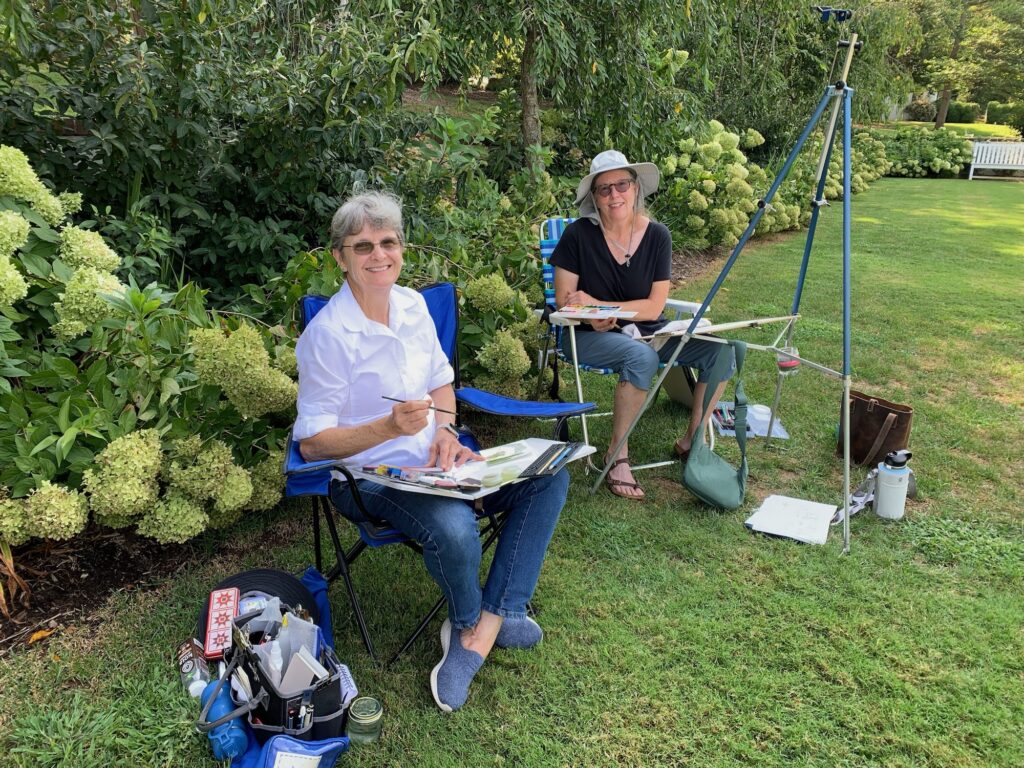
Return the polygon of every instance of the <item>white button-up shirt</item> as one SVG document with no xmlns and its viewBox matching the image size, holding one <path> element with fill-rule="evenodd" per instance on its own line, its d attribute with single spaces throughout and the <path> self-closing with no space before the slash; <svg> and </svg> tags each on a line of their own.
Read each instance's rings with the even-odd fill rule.
<svg viewBox="0 0 1024 768">
<path fill-rule="evenodd" d="M 293 432 L 294 439 L 303 440 L 331 427 L 354 427 L 388 416 L 395 404 L 381 396 L 407 400 L 425 399 L 429 392 L 454 381 L 454 372 L 440 346 L 434 325 L 422 296 L 416 291 L 395 285 L 390 291 L 389 326 L 368 320 L 346 283 L 317 314 L 301 334 L 296 346 L 299 380 L 297 408 L 298 413 Z M 394 438 L 345 459 L 345 463 L 357 466 L 387 464 L 418 467 L 426 462 L 436 427 L 432 410 L 427 427 L 414 435 Z"/>
</svg>

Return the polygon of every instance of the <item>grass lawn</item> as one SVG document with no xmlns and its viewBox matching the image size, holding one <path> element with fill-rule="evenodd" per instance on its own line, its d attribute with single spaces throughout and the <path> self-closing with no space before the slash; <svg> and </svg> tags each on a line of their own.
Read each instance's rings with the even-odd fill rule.
<svg viewBox="0 0 1024 768">
<path fill-rule="evenodd" d="M 969 137 L 987 138 L 991 137 L 1008 138 L 1019 138 L 1018 132 L 1010 126 L 998 124 L 972 123 L 945 123 L 944 127 Z M 894 131 L 896 126 L 933 128 L 935 122 L 904 121 L 900 121 L 893 123 L 889 122 L 870 126 L 882 130 Z"/>
<path fill-rule="evenodd" d="M 853 552 L 844 558 L 838 528 L 823 547 L 753 536 L 741 523 L 762 497 L 775 492 L 838 504 L 842 471 L 833 454 L 840 384 L 807 369 L 786 381 L 781 416 L 793 439 L 769 449 L 757 439 L 750 446 L 751 483 L 745 509 L 723 514 L 701 507 L 677 485 L 677 468 L 641 473 L 649 498 L 642 505 L 614 498 L 605 490 L 591 496 L 579 468 L 534 601 L 547 638 L 534 653 L 495 652 L 476 679 L 467 708 L 451 717 L 436 711 L 426 679 L 439 654 L 435 627 L 391 670 L 371 667 L 350 621 L 343 587 L 332 588 L 339 656 L 349 663 L 362 690 L 381 698 L 386 709 L 383 739 L 342 758 L 348 766 L 575 766 L 730 765 L 1004 767 L 1024 765 L 1024 597 L 1024 534 L 1022 530 L 1024 417 L 1024 186 L 953 180 L 882 180 L 854 200 L 853 362 L 855 386 L 916 407 L 912 444 L 920 494 L 900 523 L 886 523 L 867 511 L 853 520 Z M 217 580 L 244 567 L 273 566 L 297 571 L 311 559 L 304 513 L 281 509 L 267 519 L 247 520 L 223 540 L 201 567 L 183 569 L 175 580 L 112 598 L 90 629 L 69 629 L 0 661 L 0 764 L 23 766 L 210 766 L 210 749 L 190 726 L 198 710 L 179 688 L 172 651 L 189 634 L 205 591 Z M 804 240 L 798 234 L 751 246 L 741 257 L 712 308 L 715 320 L 768 316 L 788 307 Z M 840 211 L 826 208 L 809 274 L 796 341 L 805 357 L 838 367 L 841 353 Z M 396 617 L 424 611 L 435 595 L 413 553 L 393 547 L 357 564 L 369 619 L 380 646 L 391 649 L 408 627 Z M 635 460 L 666 455 L 686 413 L 663 397 L 631 443 Z M 752 351 L 745 377 L 752 402 L 767 402 L 774 386 L 774 360 Z M 700 298 L 714 274 L 678 293 Z M 607 403 L 611 381 L 587 380 Z M 604 444 L 608 427 L 594 423 L 595 441 Z M 735 458 L 735 445 L 722 439 L 720 451 Z"/>
</svg>

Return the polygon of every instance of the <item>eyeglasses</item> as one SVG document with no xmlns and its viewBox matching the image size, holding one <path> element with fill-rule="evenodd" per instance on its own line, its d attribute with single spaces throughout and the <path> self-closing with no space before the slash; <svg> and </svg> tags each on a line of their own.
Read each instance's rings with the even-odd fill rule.
<svg viewBox="0 0 1024 768">
<path fill-rule="evenodd" d="M 602 198 L 610 196 L 612 189 L 621 194 L 625 194 L 631 185 L 635 183 L 635 179 L 623 179 L 612 183 L 596 185 L 592 188 L 594 193 Z"/>
<path fill-rule="evenodd" d="M 393 254 L 401 250 L 403 244 L 397 238 L 386 238 L 376 242 L 362 240 L 350 245 L 342 245 L 341 248 L 351 248 L 356 255 L 365 256 L 369 255 L 373 252 L 375 247 L 379 245 L 383 251 L 389 254 Z"/>
</svg>

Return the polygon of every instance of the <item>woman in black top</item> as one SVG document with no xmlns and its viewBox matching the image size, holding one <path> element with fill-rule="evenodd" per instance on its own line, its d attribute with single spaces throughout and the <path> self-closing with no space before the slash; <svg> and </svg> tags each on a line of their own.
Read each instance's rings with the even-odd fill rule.
<svg viewBox="0 0 1024 768">
<path fill-rule="evenodd" d="M 555 291 L 558 307 L 570 304 L 615 304 L 638 314 L 621 324 L 635 323 L 642 336 L 649 336 L 667 323 L 662 313 L 670 290 L 672 241 L 669 229 L 648 217 L 642 200 L 657 189 L 660 175 L 656 166 L 650 163 L 630 164 L 622 153 L 610 149 L 597 155 L 591 163 L 591 173 L 582 179 L 576 192 L 581 218 L 567 227 L 549 260 L 555 268 Z M 577 349 L 580 361 L 591 366 L 614 369 L 621 376 L 614 400 L 611 446 L 619 442 L 643 404 L 659 363 L 670 358 L 679 340 L 673 339 L 658 350 L 621 332 L 617 319 L 587 321 L 577 329 Z M 703 399 L 713 366 L 719 354 L 731 354 L 730 347 L 693 338 L 684 346 L 678 362 L 699 370 L 691 420 L 684 436 L 675 441 L 674 451 L 685 460 L 699 426 L 706 429 L 710 414 L 702 414 Z M 623 443 L 617 455 L 604 457 L 613 462 L 605 481 L 612 492 L 625 498 L 642 499 L 645 491 L 635 482 L 629 463 L 627 443 Z M 725 386 L 725 381 L 716 382 L 715 403 Z M 563 336 L 563 352 L 570 354 L 567 334 Z"/>
</svg>

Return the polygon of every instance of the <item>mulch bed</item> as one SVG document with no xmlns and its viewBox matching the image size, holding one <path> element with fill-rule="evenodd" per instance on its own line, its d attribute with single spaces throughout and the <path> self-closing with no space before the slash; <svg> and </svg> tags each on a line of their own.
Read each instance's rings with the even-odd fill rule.
<svg viewBox="0 0 1024 768">
<path fill-rule="evenodd" d="M 197 550 L 191 545 L 161 545 L 152 540 L 127 531 L 92 528 L 68 542 L 37 543 L 15 553 L 16 568 L 32 589 L 28 607 L 16 599 L 10 621 L 0 616 L 0 656 L 14 647 L 24 645 L 36 631 L 52 630 L 74 623 L 80 623 L 114 592 L 140 587 L 148 587 L 174 574 L 194 561 Z"/>
<path fill-rule="evenodd" d="M 672 256 L 672 281 L 675 288 L 683 287 L 694 280 L 701 277 L 712 268 L 720 268 L 730 252 L 721 246 L 703 250 L 676 249 Z M 686 300 L 695 301 L 702 300 L 703 296 L 687 296 Z"/>
</svg>

